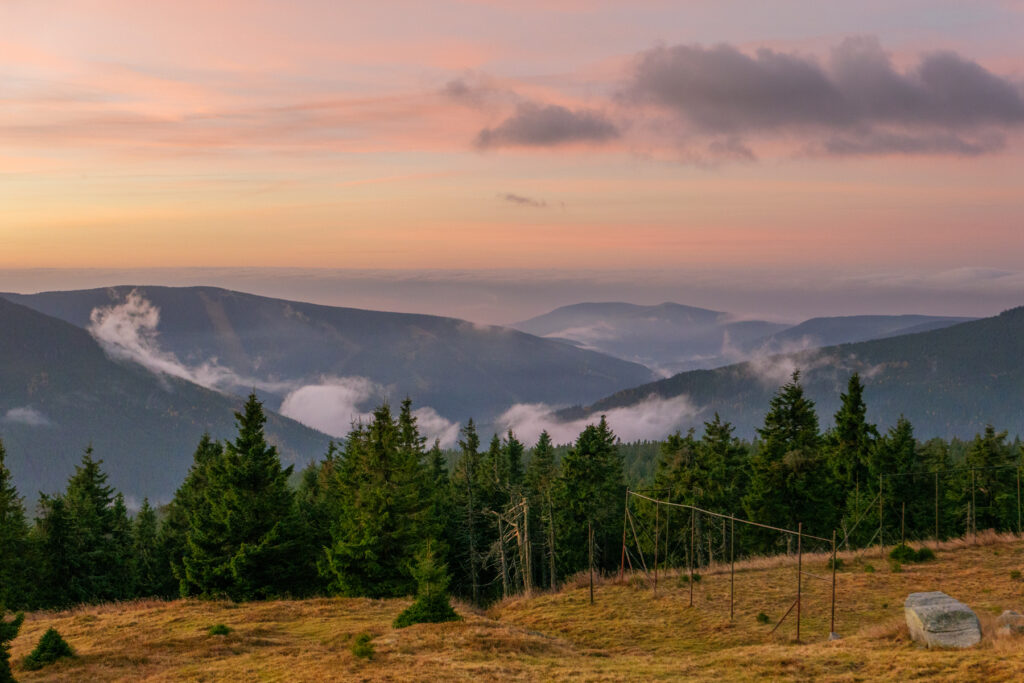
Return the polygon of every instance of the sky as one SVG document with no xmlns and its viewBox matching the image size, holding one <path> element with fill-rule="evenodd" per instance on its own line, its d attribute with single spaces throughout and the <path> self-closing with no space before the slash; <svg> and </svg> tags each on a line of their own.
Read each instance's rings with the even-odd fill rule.
<svg viewBox="0 0 1024 683">
<path fill-rule="evenodd" d="M 988 314 L 1024 301 L 1024 40 L 1024 2 L 1017 0 L 935 1 L 537 0 L 328 1 L 0 0 L 0 288 L 17 291 L 121 283 L 218 284 L 250 283 L 248 290 L 340 304 L 442 313 L 489 322 L 512 322 L 573 299 L 673 300 L 743 313 L 797 317 L 822 312 L 908 312 Z"/>
</svg>

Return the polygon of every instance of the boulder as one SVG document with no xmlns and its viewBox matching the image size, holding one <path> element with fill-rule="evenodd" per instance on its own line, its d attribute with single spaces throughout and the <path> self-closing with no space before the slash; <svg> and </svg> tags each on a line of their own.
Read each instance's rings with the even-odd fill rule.
<svg viewBox="0 0 1024 683">
<path fill-rule="evenodd" d="M 1024 634 L 1024 615 L 1014 611 L 1006 610 L 997 618 L 997 635 L 1002 636 L 1011 636 Z"/>
<path fill-rule="evenodd" d="M 977 644 L 981 639 L 980 623 L 975 613 L 966 605 L 940 591 L 911 593 L 904 604 L 905 617 L 912 639 L 929 647 L 956 648 L 966 648 Z"/>
</svg>

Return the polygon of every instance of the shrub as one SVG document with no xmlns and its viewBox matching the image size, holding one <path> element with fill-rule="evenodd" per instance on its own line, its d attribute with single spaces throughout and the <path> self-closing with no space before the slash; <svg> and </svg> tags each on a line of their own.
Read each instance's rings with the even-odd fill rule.
<svg viewBox="0 0 1024 683">
<path fill-rule="evenodd" d="M 926 547 L 922 547 L 917 550 L 915 557 L 915 562 L 921 562 L 930 561 L 935 559 L 935 554 L 930 548 Z"/>
<path fill-rule="evenodd" d="M 3 609 L 0 605 L 0 681 L 14 681 L 13 676 L 11 673 L 9 665 L 10 653 L 9 644 L 17 635 L 24 620 L 24 615 L 20 612 L 10 621 L 3 620 Z"/>
<path fill-rule="evenodd" d="M 417 582 L 417 600 L 399 615 L 392 624 L 396 628 L 402 628 L 419 623 L 437 623 L 461 620 L 451 606 L 447 590 L 449 579 L 446 565 L 437 562 L 429 543 L 417 554 L 416 565 L 410 569 Z"/>
<path fill-rule="evenodd" d="M 225 636 L 231 633 L 232 629 L 224 624 L 220 623 L 209 628 L 208 631 L 209 634 L 215 636 Z"/>
<path fill-rule="evenodd" d="M 37 670 L 62 658 L 75 656 L 72 648 L 54 628 L 50 628 L 41 637 L 36 647 L 23 661 L 23 667 L 28 670 Z"/>
<path fill-rule="evenodd" d="M 1020 570 L 1010 570 L 1010 579 L 1016 581 L 1021 580 L 1022 574 Z"/>
<path fill-rule="evenodd" d="M 835 569 L 838 570 L 843 568 L 844 562 L 842 558 L 836 557 L 835 560 Z M 833 559 L 829 558 L 826 564 L 826 568 L 830 570 L 833 569 Z"/>
<path fill-rule="evenodd" d="M 904 544 L 901 544 L 894 547 L 889 554 L 889 559 L 898 562 L 914 562 L 916 555 L 914 549 Z"/>
<path fill-rule="evenodd" d="M 889 559 L 889 566 L 892 573 L 898 573 L 902 572 L 902 564 L 898 560 L 894 559 Z"/>
<path fill-rule="evenodd" d="M 368 633 L 362 633 L 355 638 L 351 646 L 351 651 L 356 657 L 370 659 L 374 657 L 375 651 L 374 646 L 371 641 L 373 637 Z"/>
<path fill-rule="evenodd" d="M 756 621 L 761 624 L 766 624 L 770 623 L 770 619 L 767 614 L 763 612 L 759 612 L 756 616 Z"/>
<path fill-rule="evenodd" d="M 869 563 L 865 563 L 863 566 L 863 571 L 866 573 L 874 573 L 875 569 L 873 565 Z"/>
</svg>

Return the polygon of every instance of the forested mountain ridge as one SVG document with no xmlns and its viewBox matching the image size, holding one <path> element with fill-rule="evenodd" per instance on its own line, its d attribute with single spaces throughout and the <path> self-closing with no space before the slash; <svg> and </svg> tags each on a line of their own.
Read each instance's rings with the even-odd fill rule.
<svg viewBox="0 0 1024 683">
<path fill-rule="evenodd" d="M 542 315 L 511 325 L 524 331 L 573 344 L 644 364 L 664 374 L 719 367 L 735 363 L 757 354 L 791 352 L 811 348 L 863 341 L 939 328 L 973 319 L 944 316 L 912 315 L 861 315 L 813 318 L 795 325 L 752 319 L 742 319 L 728 313 L 667 302 L 651 306 L 617 302 L 588 302 L 561 307 Z"/>
<path fill-rule="evenodd" d="M 93 445 L 96 457 L 104 460 L 113 485 L 133 498 L 168 499 L 187 472 L 197 440 L 207 430 L 217 439 L 232 434 L 237 400 L 177 378 L 155 374 L 136 364 L 111 360 L 87 331 L 0 297 L 0 435 L 8 453 L 8 465 L 20 490 L 33 502 L 38 491 L 51 492 L 62 487 L 87 446 Z M 268 438 L 278 445 L 286 461 L 302 464 L 322 455 L 329 437 L 279 415 L 268 413 Z"/>
<path fill-rule="evenodd" d="M 716 369 L 687 372 L 610 395 L 584 408 L 578 407 L 558 413 L 565 420 L 641 403 L 652 396 L 667 398 L 685 395 L 700 409 L 697 414 L 681 418 L 680 427 L 698 426 L 716 411 L 736 425 L 738 435 L 749 439 L 764 417 L 764 406 L 793 369 L 801 369 L 804 388 L 824 421 L 837 409 L 839 392 L 852 372 L 859 372 L 864 382 L 869 419 L 887 428 L 903 413 L 914 425 L 919 437 L 970 437 L 991 423 L 1014 434 L 1024 434 L 1024 306 L 994 316 L 931 331 L 762 358 Z"/>
<path fill-rule="evenodd" d="M 125 287 L 1 296 L 82 327 L 89 327 L 93 311 L 122 305 L 133 291 L 159 311 L 159 323 L 154 332 L 160 348 L 192 367 L 215 361 L 219 367 L 238 377 L 234 393 L 243 395 L 255 386 L 263 396 L 281 399 L 299 385 L 321 382 L 323 377 L 369 379 L 381 389 L 373 399 L 412 397 L 418 406 L 429 406 L 451 421 L 460 422 L 471 416 L 485 421 L 519 402 L 541 402 L 564 405 L 587 401 L 654 378 L 651 372 L 641 365 L 498 326 L 482 326 L 453 318 L 325 306 L 270 298 L 210 287 Z"/>
</svg>

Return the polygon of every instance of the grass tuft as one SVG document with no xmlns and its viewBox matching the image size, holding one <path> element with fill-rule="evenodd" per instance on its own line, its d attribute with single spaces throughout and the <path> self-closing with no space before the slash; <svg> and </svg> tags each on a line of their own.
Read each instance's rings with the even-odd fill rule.
<svg viewBox="0 0 1024 683">
<path fill-rule="evenodd" d="M 232 632 L 231 628 L 222 623 L 218 623 L 210 627 L 208 630 L 209 635 L 216 636 L 226 636 Z"/>
<path fill-rule="evenodd" d="M 375 655 L 375 648 L 372 642 L 372 635 L 368 633 L 360 633 L 353 641 L 351 647 L 351 653 L 358 658 L 373 659 Z"/>
</svg>

